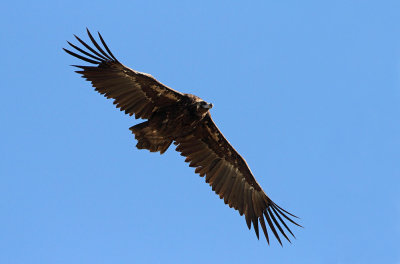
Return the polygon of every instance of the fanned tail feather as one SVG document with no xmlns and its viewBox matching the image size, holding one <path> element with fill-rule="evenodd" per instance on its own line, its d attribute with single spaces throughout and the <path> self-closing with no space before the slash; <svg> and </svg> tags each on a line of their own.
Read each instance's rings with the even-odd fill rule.
<svg viewBox="0 0 400 264">
<path fill-rule="evenodd" d="M 151 152 L 155 152 L 159 151 L 161 155 L 166 151 L 171 144 L 172 140 L 168 138 L 163 137 L 158 131 L 148 125 L 148 121 L 147 121 L 131 127 L 130 129 L 135 136 L 138 141 L 137 145 L 136 145 L 138 149 L 147 149 Z"/>
</svg>

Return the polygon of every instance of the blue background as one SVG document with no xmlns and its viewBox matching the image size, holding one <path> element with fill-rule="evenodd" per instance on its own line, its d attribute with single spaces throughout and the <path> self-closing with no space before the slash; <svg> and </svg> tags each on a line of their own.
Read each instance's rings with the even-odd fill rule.
<svg viewBox="0 0 400 264">
<path fill-rule="evenodd" d="M 311 1 L 197 1 L 10 1 L 3 3 L 0 13 L 1 54 L 0 169 L 0 263 L 250 263 L 400 263 L 400 106 L 400 1 Z M 281 247 L 274 239 L 269 247 L 264 238 L 257 240 L 253 230 L 248 231 L 243 217 L 223 203 L 173 148 L 163 156 L 134 148 L 136 143 L 128 128 L 138 122 L 116 110 L 110 101 L 95 93 L 88 83 L 74 73 L 71 64 L 78 64 L 78 60 L 62 52 L 67 40 L 77 43 L 71 34 L 76 34 L 87 40 L 85 26 L 94 31 L 100 30 L 114 54 L 125 64 L 137 70 L 150 73 L 162 82 L 179 91 L 195 94 L 214 104 L 211 114 L 225 136 L 244 157 L 267 194 L 282 207 L 299 216 L 304 229 L 292 227 L 298 239 Z"/>
</svg>

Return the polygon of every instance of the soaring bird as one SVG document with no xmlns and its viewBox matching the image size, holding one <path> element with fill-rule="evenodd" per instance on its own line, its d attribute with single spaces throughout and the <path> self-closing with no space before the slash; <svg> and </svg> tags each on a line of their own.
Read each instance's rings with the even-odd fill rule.
<svg viewBox="0 0 400 264">
<path fill-rule="evenodd" d="M 210 110 L 213 105 L 192 94 L 185 94 L 172 89 L 158 81 L 151 75 L 133 70 L 120 63 L 112 53 L 99 33 L 97 33 L 103 47 L 98 44 L 88 29 L 88 35 L 94 47 L 90 46 L 75 35 L 76 38 L 87 50 L 81 48 L 69 42 L 68 43 L 76 52 L 64 49 L 67 53 L 95 66 L 86 66 L 72 65 L 80 69 L 77 73 L 90 82 L 96 91 L 108 98 L 113 100 L 117 108 L 132 116 L 147 120 L 129 128 L 136 137 L 138 149 L 145 149 L 163 154 L 173 142 L 176 146 L 176 150 L 186 157 L 185 161 L 189 162 L 189 166 L 195 168 L 195 172 L 205 179 L 215 193 L 230 207 L 238 210 L 240 216 L 244 214 L 246 223 L 250 230 L 252 225 L 259 240 L 259 223 L 269 245 L 269 239 L 266 222 L 277 240 L 282 245 L 279 233 L 290 242 L 289 238 L 285 231 L 295 237 L 285 221 L 301 226 L 291 218 L 297 217 L 280 207 L 268 197 L 254 177 L 244 158 L 237 152 L 220 131 L 211 117 Z"/>
</svg>

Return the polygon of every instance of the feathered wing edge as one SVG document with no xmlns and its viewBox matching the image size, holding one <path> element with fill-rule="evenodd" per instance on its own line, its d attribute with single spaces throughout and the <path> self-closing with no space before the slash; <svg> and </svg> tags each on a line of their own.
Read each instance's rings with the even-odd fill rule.
<svg viewBox="0 0 400 264">
<path fill-rule="evenodd" d="M 97 49 L 97 51 L 81 40 L 78 36 L 74 35 L 77 40 L 86 48 L 94 54 L 91 54 L 71 43 L 67 41 L 68 44 L 75 49 L 88 57 L 83 56 L 64 48 L 62 49 L 69 54 L 77 58 L 85 61 L 89 63 L 98 65 L 104 62 L 119 62 L 112 53 L 106 44 L 100 33 L 98 31 L 98 35 L 103 46 L 107 52 L 104 51 L 101 47 L 96 41 L 88 29 L 86 29 L 89 37 L 93 44 Z M 80 68 L 83 66 L 72 65 Z"/>
<path fill-rule="evenodd" d="M 288 212 L 277 205 L 271 201 L 273 203 L 267 207 L 263 212 L 264 215 L 267 221 L 269 226 L 280 244 L 282 245 L 280 238 L 276 229 L 277 228 L 282 235 L 291 243 L 290 239 L 288 237 L 279 223 L 280 222 L 289 233 L 295 238 L 296 238 L 293 233 L 287 225 L 282 217 L 289 221 L 296 226 L 303 227 L 290 218 L 290 216 L 293 217 L 298 218 L 298 217 Z M 269 244 L 268 236 L 264 221 L 263 216 L 258 217 L 260 224 Z M 256 234 L 258 233 L 258 227 L 254 226 Z M 278 218 L 279 222 L 275 219 Z"/>
</svg>

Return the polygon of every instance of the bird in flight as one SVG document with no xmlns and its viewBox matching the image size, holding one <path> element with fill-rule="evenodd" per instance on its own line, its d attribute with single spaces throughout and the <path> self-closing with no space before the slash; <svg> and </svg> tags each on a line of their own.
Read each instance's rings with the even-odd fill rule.
<svg viewBox="0 0 400 264">
<path fill-rule="evenodd" d="M 189 166 L 195 168 L 195 172 L 205 179 L 215 193 L 230 207 L 238 210 L 239 214 L 245 216 L 245 221 L 250 230 L 252 225 L 259 239 L 259 223 L 269 245 L 268 226 L 278 241 L 282 246 L 280 234 L 290 242 L 287 232 L 294 236 L 286 222 L 302 227 L 291 218 L 297 217 L 278 206 L 268 197 L 254 177 L 247 163 L 222 134 L 211 117 L 210 110 L 213 105 L 194 95 L 182 93 L 172 89 L 158 81 L 151 75 L 133 70 L 120 63 L 112 53 L 99 33 L 98 33 L 102 48 L 87 29 L 88 35 L 93 45 L 92 47 L 76 36 L 75 37 L 87 50 L 81 48 L 69 42 L 68 43 L 76 52 L 64 49 L 69 54 L 95 66 L 88 66 L 72 65 L 78 68 L 77 73 L 90 82 L 97 92 L 114 101 L 117 108 L 132 116 L 147 120 L 129 128 L 136 137 L 138 149 L 145 149 L 162 154 L 174 143 L 176 150 L 186 157 L 185 162 L 189 162 Z"/>
</svg>

